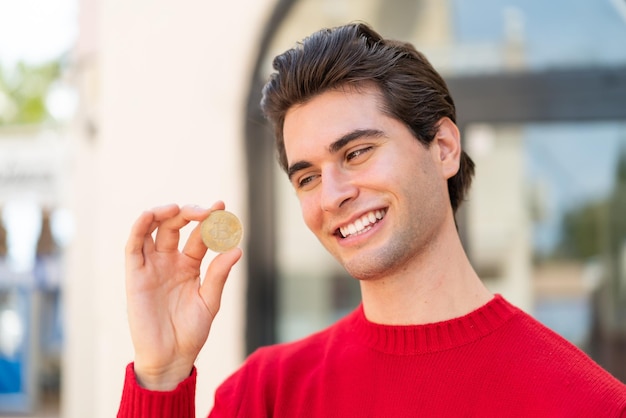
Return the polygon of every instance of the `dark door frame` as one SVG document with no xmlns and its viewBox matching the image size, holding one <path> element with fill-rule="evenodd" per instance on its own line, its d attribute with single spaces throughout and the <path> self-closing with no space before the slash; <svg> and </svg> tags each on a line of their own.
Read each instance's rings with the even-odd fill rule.
<svg viewBox="0 0 626 418">
<path fill-rule="evenodd" d="M 582 68 L 546 70 L 539 72 L 452 77 L 446 79 L 452 95 L 457 105 L 458 123 L 462 127 L 474 122 L 497 123 L 515 123 L 530 122 L 626 120 L 626 65 L 612 68 Z"/>
</svg>

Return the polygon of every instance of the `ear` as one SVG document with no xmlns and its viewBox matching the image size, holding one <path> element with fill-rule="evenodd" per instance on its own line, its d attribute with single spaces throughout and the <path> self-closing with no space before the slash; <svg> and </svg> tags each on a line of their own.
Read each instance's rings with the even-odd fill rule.
<svg viewBox="0 0 626 418">
<path fill-rule="evenodd" d="M 461 154 L 461 144 L 460 131 L 454 122 L 446 116 L 438 122 L 438 130 L 433 141 L 434 148 L 437 160 L 441 167 L 442 173 L 447 180 L 455 175 L 459 170 Z"/>
</svg>

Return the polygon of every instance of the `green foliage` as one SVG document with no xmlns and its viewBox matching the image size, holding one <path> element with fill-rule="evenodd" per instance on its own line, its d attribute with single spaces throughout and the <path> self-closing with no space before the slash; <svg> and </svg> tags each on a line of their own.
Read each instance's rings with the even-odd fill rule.
<svg viewBox="0 0 626 418">
<path fill-rule="evenodd" d="M 0 66 L 0 126 L 32 124 L 39 124 L 45 122 L 49 116 L 46 107 L 45 100 L 51 86 L 61 75 L 61 66 L 59 60 L 47 63 L 33 66 L 20 63 L 10 70 Z"/>
<path fill-rule="evenodd" d="M 608 201 L 600 201 L 598 202 L 592 202 L 572 210 L 565 214 L 562 225 L 562 240 L 558 248 L 557 252 L 560 257 L 580 259 L 584 260 L 603 253 L 606 237 L 602 236 L 605 232 L 608 218 Z"/>
<path fill-rule="evenodd" d="M 559 257 L 579 259 L 584 260 L 608 252 L 614 257 L 618 257 L 626 237 L 626 144 L 621 149 L 615 173 L 614 189 L 606 199 L 590 202 L 571 210 L 564 215 L 562 223 L 562 237 L 554 256 Z"/>
</svg>

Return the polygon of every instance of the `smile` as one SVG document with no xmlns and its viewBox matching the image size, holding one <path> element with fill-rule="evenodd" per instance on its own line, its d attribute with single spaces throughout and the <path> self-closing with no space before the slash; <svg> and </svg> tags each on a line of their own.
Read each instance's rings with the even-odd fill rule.
<svg viewBox="0 0 626 418">
<path fill-rule="evenodd" d="M 339 231 L 342 237 L 345 238 L 349 236 L 355 236 L 370 230 L 373 226 L 375 224 L 385 216 L 386 210 L 376 210 L 367 213 L 352 223 L 339 228 Z"/>
</svg>

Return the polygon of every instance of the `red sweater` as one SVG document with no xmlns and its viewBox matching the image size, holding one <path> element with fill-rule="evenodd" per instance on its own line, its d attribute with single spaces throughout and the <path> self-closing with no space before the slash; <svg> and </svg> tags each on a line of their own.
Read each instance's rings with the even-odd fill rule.
<svg viewBox="0 0 626 418">
<path fill-rule="evenodd" d="M 214 408 L 209 418 L 236 417 L 246 418 L 277 417 L 338 417 L 345 418 L 384 417 L 626 417 L 626 386 L 602 369 L 581 351 L 499 296 L 472 313 L 457 319 L 421 326 L 386 326 L 367 322 L 361 307 L 329 328 L 300 341 L 262 348 L 253 353 L 241 368 L 224 382 L 216 392 Z M 195 372 L 174 391 L 165 393 L 153 392 L 140 388 L 129 364 L 118 418 L 194 417 Z"/>
</svg>

